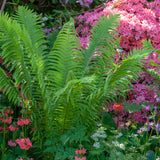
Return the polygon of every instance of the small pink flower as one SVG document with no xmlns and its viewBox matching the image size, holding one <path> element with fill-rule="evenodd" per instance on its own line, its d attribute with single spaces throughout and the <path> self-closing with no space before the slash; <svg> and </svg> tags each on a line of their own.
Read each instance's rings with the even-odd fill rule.
<svg viewBox="0 0 160 160">
<path fill-rule="evenodd" d="M 78 155 L 79 154 L 79 150 L 78 149 L 74 152 Z"/>
<path fill-rule="evenodd" d="M 85 154 L 86 153 L 86 149 L 84 147 L 82 150 L 82 154 Z"/>
<path fill-rule="evenodd" d="M 15 131 L 19 129 L 18 127 L 13 127 L 13 125 L 11 125 L 8 127 L 10 131 Z"/>
<path fill-rule="evenodd" d="M 12 117 L 7 117 L 5 120 L 5 123 L 9 124 L 12 123 Z M 4 120 L 2 120 L 2 124 L 4 121 Z"/>
<path fill-rule="evenodd" d="M 16 146 L 16 142 L 15 144 L 12 140 L 9 140 L 8 143 L 9 146 Z"/>
<path fill-rule="evenodd" d="M 26 125 L 27 125 L 31 122 L 29 121 L 31 120 L 27 119 L 22 122 Z"/>
<path fill-rule="evenodd" d="M 137 133 L 140 134 L 141 132 L 141 130 L 137 130 Z"/>
<path fill-rule="evenodd" d="M 26 125 L 27 125 L 31 122 L 30 121 L 29 119 L 22 119 L 18 118 L 17 125 L 21 126 Z"/>
<path fill-rule="evenodd" d="M 75 160 L 79 160 L 80 159 L 76 156 L 75 155 Z"/>
</svg>

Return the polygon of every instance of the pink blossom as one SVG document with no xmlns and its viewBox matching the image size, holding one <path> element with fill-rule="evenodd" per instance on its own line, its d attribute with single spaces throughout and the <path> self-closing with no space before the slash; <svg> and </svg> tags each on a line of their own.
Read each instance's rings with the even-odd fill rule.
<svg viewBox="0 0 160 160">
<path fill-rule="evenodd" d="M 20 147 L 22 149 L 28 150 L 32 145 L 32 143 L 29 138 L 21 138 L 23 139 L 20 138 L 18 139 L 15 140 L 15 141 Z"/>
<path fill-rule="evenodd" d="M 15 144 L 12 140 L 9 140 L 8 143 L 9 146 L 16 146 L 16 142 Z"/>
</svg>

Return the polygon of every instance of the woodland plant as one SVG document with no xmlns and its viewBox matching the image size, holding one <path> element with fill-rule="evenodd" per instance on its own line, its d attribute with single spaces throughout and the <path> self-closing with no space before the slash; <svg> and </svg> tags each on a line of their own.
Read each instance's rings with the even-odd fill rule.
<svg viewBox="0 0 160 160">
<path fill-rule="evenodd" d="M 140 134 L 136 133 L 137 129 L 137 128 L 128 129 L 116 130 L 110 128 L 114 125 L 111 125 L 110 123 L 110 127 L 105 127 L 103 126 L 107 124 L 101 124 L 98 129 L 91 137 L 94 141 L 94 142 L 93 146 L 88 149 L 89 154 L 88 158 L 91 159 L 95 160 L 100 159 L 105 159 L 106 157 L 111 160 L 116 159 L 131 159 L 136 158 L 140 160 L 143 159 L 153 159 L 158 158 L 160 154 L 158 145 L 159 143 L 159 136 L 152 135 L 153 132 L 150 132 L 144 131 Z"/>
<path fill-rule="evenodd" d="M 27 152 L 24 150 L 29 150 L 31 146 L 32 148 L 32 142 L 31 142 L 29 137 L 28 136 L 30 135 L 29 131 L 31 128 L 30 124 L 30 120 L 26 117 L 24 111 L 23 112 L 23 113 L 20 118 L 19 116 L 18 121 L 16 117 L 15 119 L 15 114 L 13 110 L 9 109 L 9 107 L 6 111 L 5 107 L 2 107 L 0 118 L 0 135 L 1 149 L 0 147 L 1 153 L 0 151 L 1 159 L 5 160 L 10 159 L 15 159 L 22 156 L 25 157 L 27 156 Z M 23 116 L 23 120 L 22 118 Z"/>
<path fill-rule="evenodd" d="M 47 152 L 44 143 L 52 142 L 50 147 L 58 147 L 59 141 L 54 137 L 60 137 L 60 140 L 69 132 L 77 127 L 81 126 L 86 128 L 86 136 L 90 136 L 93 131 L 96 127 L 97 121 L 99 121 L 102 115 L 99 114 L 101 109 L 100 107 L 106 100 L 111 101 L 117 101 L 117 97 L 124 97 L 131 86 L 131 80 L 137 80 L 139 74 L 142 70 L 143 63 L 143 59 L 151 53 L 154 49 L 150 47 L 150 42 L 145 41 L 142 49 L 135 49 L 119 64 L 114 64 L 114 58 L 117 48 L 117 39 L 115 35 L 117 34 L 118 21 L 119 15 L 114 15 L 110 14 L 108 18 L 105 16 L 99 18 L 97 23 L 93 28 L 91 38 L 87 48 L 83 49 L 77 37 L 74 25 L 74 20 L 72 19 L 62 27 L 59 33 L 51 51 L 48 54 L 47 41 L 44 36 L 40 18 L 30 10 L 22 6 L 19 6 L 15 16 L 10 19 L 7 14 L 0 15 L 0 33 L 1 51 L 0 56 L 4 61 L 0 69 L 0 89 L 16 107 L 21 105 L 26 110 L 31 112 L 30 118 L 35 129 L 32 139 L 39 150 L 43 150 Z M 13 75 L 9 77 L 5 72 L 4 65 L 8 66 L 8 71 Z M 41 155 L 47 158 L 46 156 L 55 157 L 56 153 L 52 151 L 50 155 Z M 67 149 L 67 153 L 74 149 L 65 148 L 63 142 L 62 144 L 64 149 Z M 57 152 L 57 157 L 61 156 L 62 152 Z M 68 141 L 73 137 L 69 136 Z M 58 150 L 62 151 L 61 146 Z M 24 119 L 18 121 L 21 123 Z M 81 137 L 78 142 L 81 142 Z M 75 145 L 75 148 L 79 147 Z"/>
</svg>

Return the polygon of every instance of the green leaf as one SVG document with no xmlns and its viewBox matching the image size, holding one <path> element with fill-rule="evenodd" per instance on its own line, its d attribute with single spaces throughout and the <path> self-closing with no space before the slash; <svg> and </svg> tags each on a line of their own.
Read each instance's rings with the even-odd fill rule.
<svg viewBox="0 0 160 160">
<path fill-rule="evenodd" d="M 103 114 L 103 118 L 102 122 L 104 126 L 108 128 L 108 127 L 111 128 L 116 128 L 116 124 L 112 117 L 108 112 L 104 112 Z"/>
<path fill-rule="evenodd" d="M 155 152 L 151 150 L 147 151 L 146 154 L 147 160 L 155 160 Z"/>
<path fill-rule="evenodd" d="M 55 146 L 50 146 L 52 147 L 48 147 L 42 152 L 49 153 L 54 153 L 56 151 L 57 147 Z"/>
<path fill-rule="evenodd" d="M 140 112 L 142 108 L 146 108 L 146 104 L 145 106 L 144 104 L 138 105 L 135 103 L 132 104 L 128 103 L 124 102 L 126 103 L 123 103 L 124 107 L 124 111 L 126 111 L 130 113 L 132 113 L 136 111 L 139 111 Z"/>
</svg>

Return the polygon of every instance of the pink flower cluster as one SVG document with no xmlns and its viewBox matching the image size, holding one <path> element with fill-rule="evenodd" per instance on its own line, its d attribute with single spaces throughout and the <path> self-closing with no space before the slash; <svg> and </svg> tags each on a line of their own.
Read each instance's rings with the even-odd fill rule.
<svg viewBox="0 0 160 160">
<path fill-rule="evenodd" d="M 79 4 L 83 7 L 84 6 L 89 8 L 90 4 L 94 3 L 93 2 L 93 0 L 77 0 L 76 3 L 81 3 Z"/>
<path fill-rule="evenodd" d="M 0 126 L 0 130 L 6 131 L 11 131 L 13 132 L 19 130 L 19 127 L 16 127 L 15 122 L 12 123 L 12 119 L 14 119 L 9 115 L 13 114 L 13 111 L 8 109 L 8 110 L 2 112 L 2 115 L 0 117 L 0 125 L 3 125 L 1 126 Z M 32 143 L 29 138 L 19 138 L 15 140 L 15 143 L 12 139 L 8 140 L 8 145 L 12 147 L 15 147 L 17 143 L 19 145 L 21 149 L 29 150 L 29 149 L 32 145 Z M 18 118 L 17 125 L 21 126 L 26 125 L 27 125 L 31 122 L 28 118 L 22 119 L 23 118 Z M 9 127 L 7 124 L 10 124 Z M 7 134 L 9 132 L 6 132 L 6 133 Z M 4 124 L 5 122 L 6 124 Z"/>
<path fill-rule="evenodd" d="M 21 138 L 23 139 L 20 138 L 18 139 L 16 139 L 15 142 L 19 145 L 21 149 L 29 150 L 29 149 L 32 145 L 32 143 L 29 138 Z"/>
<path fill-rule="evenodd" d="M 13 123 L 12 122 L 12 118 L 13 119 L 11 115 L 12 113 L 13 115 L 13 110 L 8 109 L 5 111 L 3 111 L 1 116 L 0 117 L 0 121 L 2 124 L 2 126 L 0 126 L 0 130 L 10 131 L 8 130 L 13 131 L 18 130 L 18 128 L 14 128 L 14 126 L 13 125 L 7 126 L 5 124 L 5 128 L 4 125 L 4 123 L 9 124 Z"/>
<path fill-rule="evenodd" d="M 95 10 L 94 8 L 94 12 L 85 12 L 84 15 L 81 15 L 77 17 L 76 28 L 76 30 L 79 35 L 79 40 L 81 43 L 84 49 L 85 47 L 86 49 L 88 42 L 89 44 L 89 37 L 91 33 L 88 31 L 96 24 L 97 18 L 103 15 L 103 8 L 101 5 L 99 8 L 98 6 Z"/>
<path fill-rule="evenodd" d="M 8 145 L 11 146 L 16 146 L 16 143 L 12 141 L 12 139 L 8 141 Z"/>
<path fill-rule="evenodd" d="M 13 124 L 8 127 L 10 131 L 16 131 L 20 129 L 18 127 L 14 127 Z"/>
<path fill-rule="evenodd" d="M 122 36 L 121 42 L 120 44 L 123 49 L 129 50 L 133 50 L 133 48 L 138 48 L 142 46 L 142 41 L 146 39 L 150 39 L 153 45 L 156 49 L 160 49 L 160 35 L 159 37 L 160 31 L 160 5 L 159 0 L 155 0 L 154 2 L 147 2 L 147 0 L 114 0 L 109 2 L 107 2 L 104 10 L 103 7 L 96 8 L 93 12 L 87 12 L 82 15 L 78 16 L 77 18 L 79 21 L 76 30 L 80 36 L 81 37 L 85 37 L 85 40 L 90 34 L 89 30 L 91 26 L 95 25 L 97 20 L 100 16 L 104 15 L 108 16 L 110 14 L 108 13 L 117 14 L 121 14 L 120 21 L 120 27 L 118 28 L 119 32 Z"/>
<path fill-rule="evenodd" d="M 86 153 L 86 149 L 84 148 L 81 149 L 83 150 L 78 150 L 78 148 L 75 152 L 76 154 L 81 156 L 81 157 L 80 159 L 78 156 L 75 156 L 75 160 L 86 160 L 86 157 L 82 157 L 82 154 L 85 154 Z"/>
<path fill-rule="evenodd" d="M 15 142 L 14 142 L 11 140 L 8 141 L 8 144 L 9 146 L 16 146 L 16 143 L 20 146 L 21 149 L 29 150 L 29 149 L 32 146 L 32 143 L 29 138 L 23 138 L 22 139 L 20 138 L 15 140 Z M 15 142 L 16 142 L 16 143 Z"/>
<path fill-rule="evenodd" d="M 13 111 L 8 109 L 8 110 L 2 112 L 2 116 L 0 116 L 0 119 L 3 124 L 4 122 L 8 124 L 11 124 L 12 122 L 12 117 L 8 115 L 11 114 L 9 115 L 13 114 Z"/>
<path fill-rule="evenodd" d="M 31 122 L 30 121 L 29 119 L 22 119 L 18 118 L 17 125 L 21 126 L 26 125 L 27 125 Z"/>
<path fill-rule="evenodd" d="M 159 0 L 155 0 L 154 2 L 147 2 L 147 0 L 123 0 L 119 2 L 118 0 L 114 0 L 114 1 L 107 3 L 107 7 L 103 11 L 106 16 L 110 13 L 116 14 L 119 13 L 121 14 L 120 22 L 121 24 L 119 28 L 119 33 L 122 35 L 121 46 L 122 47 L 126 49 L 131 49 L 131 50 L 136 47 L 141 47 L 141 43 L 140 42 L 145 39 L 150 39 L 153 45 L 156 49 L 160 49 L 160 36 L 159 38 L 160 30 L 160 5 Z"/>
<path fill-rule="evenodd" d="M 153 104 L 154 106 L 154 93 L 155 95 L 157 94 L 152 91 L 154 90 L 149 89 L 149 85 L 148 87 L 144 84 L 142 84 L 137 82 L 136 84 L 132 85 L 132 86 L 134 90 L 134 92 L 130 91 L 129 92 L 129 100 L 127 102 L 132 104 L 134 103 L 139 104 L 141 102 L 146 102 L 150 104 Z"/>
</svg>

